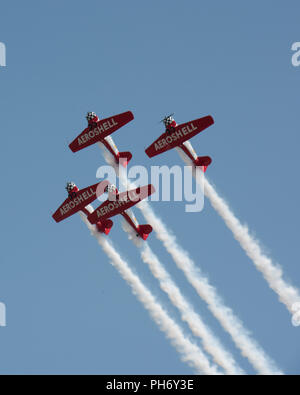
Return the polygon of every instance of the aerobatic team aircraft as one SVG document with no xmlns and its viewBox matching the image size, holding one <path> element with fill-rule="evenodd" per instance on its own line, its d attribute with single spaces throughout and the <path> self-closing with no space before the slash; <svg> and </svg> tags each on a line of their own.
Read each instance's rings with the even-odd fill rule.
<svg viewBox="0 0 300 395">
<path fill-rule="evenodd" d="M 150 158 L 160 154 L 176 147 L 180 148 L 192 161 L 195 166 L 203 166 L 203 171 L 205 172 L 208 166 L 211 164 L 212 160 L 209 156 L 198 157 L 191 144 L 188 140 L 212 125 L 214 121 L 212 117 L 208 116 L 201 118 L 179 125 L 178 126 L 173 117 L 174 113 L 165 117 L 162 121 L 166 127 L 166 131 L 152 144 L 145 150 L 146 153 Z"/>
<path fill-rule="evenodd" d="M 97 224 L 98 221 L 104 222 L 108 220 L 112 217 L 119 214 L 123 216 L 127 223 L 132 227 L 136 234 L 144 240 L 146 240 L 149 235 L 152 231 L 151 225 L 139 225 L 135 217 L 130 209 L 132 207 L 147 197 L 155 192 L 154 186 L 150 184 L 132 190 L 119 193 L 116 187 L 111 184 L 104 189 L 108 194 L 108 199 L 104 202 L 92 213 L 87 216 L 91 224 Z"/>
<path fill-rule="evenodd" d="M 115 115 L 105 119 L 100 120 L 94 112 L 88 112 L 86 118 L 88 122 L 88 127 L 83 132 L 79 134 L 73 142 L 69 144 L 69 148 L 74 152 L 76 152 L 100 141 L 114 157 L 117 163 L 121 163 L 125 168 L 133 156 L 130 152 L 119 152 L 111 136 L 110 135 L 114 132 L 134 119 L 134 117 L 131 111 L 128 111 L 123 113 Z"/>
<path fill-rule="evenodd" d="M 84 213 L 88 218 L 89 222 L 96 225 L 99 232 L 104 233 L 108 235 L 113 225 L 113 223 L 110 218 L 120 213 L 123 217 L 134 230 L 136 232 L 136 236 L 140 237 L 145 241 L 153 229 L 150 225 L 139 225 L 133 214 L 129 209 L 156 191 L 152 185 L 140 187 L 126 192 L 119 193 L 115 186 L 106 181 L 101 182 L 80 190 L 73 182 L 68 182 L 66 188 L 68 193 L 68 197 L 60 206 L 52 216 L 55 221 L 59 222 L 80 211 Z M 91 213 L 86 207 L 104 193 L 108 193 L 108 199 L 95 210 Z"/>
<path fill-rule="evenodd" d="M 66 188 L 68 193 L 68 197 L 60 206 L 52 216 L 55 221 L 59 222 L 71 216 L 80 211 L 84 213 L 87 216 L 91 213 L 85 208 L 105 192 L 105 188 L 109 185 L 109 181 L 102 181 L 102 182 L 92 185 L 86 188 L 80 190 L 73 182 L 68 182 Z M 107 235 L 108 235 L 114 223 L 111 220 L 103 221 L 98 220 L 96 224 L 98 231 Z"/>
</svg>

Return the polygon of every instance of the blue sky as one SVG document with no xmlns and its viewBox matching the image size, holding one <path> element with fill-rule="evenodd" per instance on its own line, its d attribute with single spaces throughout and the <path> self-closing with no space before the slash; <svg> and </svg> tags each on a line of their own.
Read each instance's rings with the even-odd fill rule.
<svg viewBox="0 0 300 395">
<path fill-rule="evenodd" d="M 97 168 L 105 163 L 100 150 L 95 146 L 74 155 L 66 146 L 85 126 L 84 114 L 91 110 L 104 117 L 129 110 L 133 111 L 135 120 L 114 135 L 119 149 L 133 151 L 132 164 L 155 165 L 183 164 L 175 151 L 150 160 L 143 151 L 162 131 L 158 121 L 167 113 L 174 112 L 178 123 L 212 114 L 216 125 L 191 141 L 198 154 L 211 156 L 214 161 L 207 174 L 242 221 L 246 222 L 274 260 L 283 266 L 286 277 L 300 286 L 299 251 L 299 135 L 298 126 L 300 69 L 291 65 L 291 45 L 300 39 L 299 24 L 300 2 L 271 0 L 246 2 L 230 1 L 120 1 L 12 1 L 0 5 L 0 39 L 7 47 L 7 67 L 0 69 L 0 108 L 2 191 L 2 243 L 0 265 L 0 301 L 7 305 L 7 328 L 0 328 L 0 373 L 188 374 L 193 372 L 180 358 L 109 262 L 78 216 L 57 225 L 50 216 L 65 198 L 64 183 L 70 179 L 82 187 L 95 183 Z M 286 373 L 299 373 L 300 329 L 292 326 L 290 315 L 256 270 L 207 201 L 203 213 L 185 214 L 183 203 L 155 202 L 154 209 L 177 235 L 179 242 L 190 254 L 265 350 Z M 255 373 L 239 352 L 176 267 L 153 233 L 149 243 L 195 308 L 248 373 Z M 109 238 L 174 317 L 178 316 L 121 228 L 121 220 L 117 218 Z"/>
</svg>

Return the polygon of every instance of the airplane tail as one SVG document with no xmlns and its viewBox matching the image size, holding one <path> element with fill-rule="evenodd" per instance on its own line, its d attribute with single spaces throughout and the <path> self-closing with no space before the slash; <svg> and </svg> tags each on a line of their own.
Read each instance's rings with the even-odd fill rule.
<svg viewBox="0 0 300 395">
<path fill-rule="evenodd" d="M 138 232 L 140 236 L 143 240 L 145 240 L 147 239 L 149 235 L 152 231 L 153 230 L 151 225 L 145 224 L 147 225 L 139 225 L 138 230 Z"/>
<path fill-rule="evenodd" d="M 129 162 L 132 158 L 132 154 L 129 152 L 119 152 L 118 156 L 119 162 L 120 163 L 125 167 L 127 167 L 127 166 Z"/>
<path fill-rule="evenodd" d="M 203 169 L 204 173 L 206 171 L 208 166 L 212 163 L 212 159 L 208 156 L 205 156 L 201 157 L 197 157 L 197 159 L 195 160 L 195 164 L 196 166 L 200 166 L 202 167 L 203 165 Z"/>
<path fill-rule="evenodd" d="M 113 222 L 109 219 L 102 223 L 100 221 L 96 223 L 96 224 L 98 231 L 107 235 L 108 235 L 113 225 Z"/>
</svg>

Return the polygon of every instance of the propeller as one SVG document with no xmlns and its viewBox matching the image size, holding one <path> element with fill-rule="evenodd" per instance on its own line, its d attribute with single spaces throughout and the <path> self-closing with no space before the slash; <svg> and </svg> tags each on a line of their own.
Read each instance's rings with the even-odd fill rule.
<svg viewBox="0 0 300 395">
<path fill-rule="evenodd" d="M 176 114 L 174 113 L 171 114 L 166 116 L 158 123 L 165 122 L 163 121 L 169 117 L 171 117 Z"/>
</svg>

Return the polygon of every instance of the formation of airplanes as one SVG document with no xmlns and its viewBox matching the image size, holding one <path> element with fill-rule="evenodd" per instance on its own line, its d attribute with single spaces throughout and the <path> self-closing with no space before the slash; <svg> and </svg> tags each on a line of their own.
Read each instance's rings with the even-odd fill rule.
<svg viewBox="0 0 300 395">
<path fill-rule="evenodd" d="M 74 182 L 68 182 L 66 188 L 68 195 L 67 199 L 61 204 L 52 216 L 56 222 L 62 221 L 80 211 L 86 215 L 89 222 L 97 227 L 98 232 L 108 235 L 113 225 L 111 218 L 120 214 L 135 232 L 136 236 L 146 240 L 152 230 L 151 224 L 140 225 L 132 212 L 131 208 L 155 192 L 154 186 L 150 184 L 120 193 L 114 185 L 105 180 L 80 190 Z M 189 140 L 215 123 L 211 116 L 204 117 L 182 124 L 178 126 L 172 114 L 165 117 L 162 121 L 165 127 L 164 133 L 153 142 L 145 151 L 149 158 L 159 155 L 174 148 L 179 148 L 189 157 L 194 165 L 201 167 L 204 173 L 213 160 L 208 156 L 198 157 Z M 116 163 L 126 167 L 132 158 L 132 154 L 128 150 L 120 153 L 110 135 L 134 119 L 132 112 L 129 111 L 100 120 L 94 112 L 88 112 L 86 118 L 89 125 L 68 145 L 72 152 L 79 151 L 98 142 L 102 143 L 113 156 Z M 103 194 L 107 194 L 107 200 L 94 210 L 89 209 L 89 205 Z"/>
</svg>

